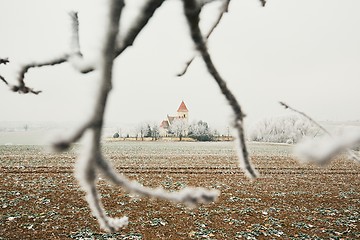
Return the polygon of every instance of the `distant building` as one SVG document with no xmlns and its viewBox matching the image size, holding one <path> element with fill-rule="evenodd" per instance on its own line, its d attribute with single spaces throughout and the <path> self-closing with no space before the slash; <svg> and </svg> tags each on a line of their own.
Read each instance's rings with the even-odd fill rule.
<svg viewBox="0 0 360 240">
<path fill-rule="evenodd" d="M 177 112 L 176 116 L 173 116 L 167 115 L 167 118 L 161 122 L 159 130 L 160 136 L 164 137 L 165 136 L 169 136 L 174 135 L 174 133 L 170 131 L 172 124 L 176 122 L 183 121 L 179 123 L 183 123 L 184 127 L 182 135 L 186 136 L 188 133 L 188 125 L 189 119 L 188 121 L 189 112 L 184 102 L 185 101 L 182 101 L 177 111 Z"/>
</svg>

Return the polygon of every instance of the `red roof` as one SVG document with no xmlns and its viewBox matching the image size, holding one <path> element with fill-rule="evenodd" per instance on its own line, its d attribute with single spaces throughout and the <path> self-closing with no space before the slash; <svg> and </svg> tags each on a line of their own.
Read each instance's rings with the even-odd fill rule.
<svg viewBox="0 0 360 240">
<path fill-rule="evenodd" d="M 173 116 L 171 116 L 167 115 L 169 125 L 170 123 L 171 125 L 174 120 L 176 118 Z"/>
<path fill-rule="evenodd" d="M 182 101 L 177 111 L 178 112 L 188 112 L 188 110 L 184 102 L 185 101 Z"/>
<path fill-rule="evenodd" d="M 165 120 L 164 119 L 160 125 L 160 127 L 164 128 L 168 128 L 169 126 L 169 125 L 168 121 Z"/>
</svg>

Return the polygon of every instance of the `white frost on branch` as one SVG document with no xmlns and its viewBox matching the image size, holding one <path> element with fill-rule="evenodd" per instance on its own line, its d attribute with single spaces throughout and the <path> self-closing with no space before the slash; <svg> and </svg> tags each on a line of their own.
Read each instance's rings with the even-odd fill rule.
<svg viewBox="0 0 360 240">
<path fill-rule="evenodd" d="M 90 121 L 86 123 L 69 138 L 70 142 L 62 141 L 54 145 L 59 149 L 66 149 L 73 141 L 78 139 L 86 132 L 89 136 L 90 140 L 87 150 L 83 156 L 78 160 L 76 168 L 76 176 L 82 188 L 86 193 L 86 199 L 90 207 L 93 214 L 97 219 L 101 228 L 106 231 L 113 232 L 127 225 L 128 221 L 128 217 L 116 218 L 112 218 L 107 215 L 104 209 L 96 187 L 97 171 L 99 171 L 108 179 L 128 192 L 142 196 L 159 198 L 182 203 L 193 206 L 203 203 L 208 203 L 216 200 L 219 192 L 215 190 L 209 190 L 202 188 L 186 188 L 176 192 L 168 192 L 160 188 L 152 189 L 154 188 L 145 187 L 136 181 L 131 181 L 121 174 L 118 174 L 110 164 L 106 161 L 101 152 L 101 135 L 104 118 L 104 114 L 108 96 L 111 89 L 112 75 L 112 71 L 115 53 L 115 43 L 118 38 L 120 16 L 123 6 L 123 0 L 111 0 L 109 17 L 109 21 L 106 27 L 107 31 L 104 40 L 96 70 L 99 74 L 101 81 L 99 85 L 97 100 L 94 107 L 94 113 Z"/>
<path fill-rule="evenodd" d="M 96 181 L 97 175 L 95 167 L 96 165 L 96 156 L 99 154 L 97 145 L 99 144 L 93 140 L 95 134 L 94 131 L 90 131 L 84 138 L 89 143 L 85 143 L 84 146 L 83 152 L 77 160 L 75 167 L 75 176 L 79 182 L 80 186 L 86 193 L 86 199 L 88 203 L 92 213 L 94 217 L 98 220 L 100 227 L 106 231 L 112 232 L 116 231 L 120 228 L 124 227 L 128 225 L 128 217 L 125 216 L 121 218 L 114 218 L 108 217 L 101 202 L 101 199 L 97 191 L 96 186 Z"/>
<path fill-rule="evenodd" d="M 161 188 L 155 188 L 146 187 L 136 181 L 129 180 L 122 174 L 117 173 L 113 167 L 104 158 L 101 151 L 101 138 L 104 119 L 104 115 L 108 97 L 112 87 L 112 71 L 114 59 L 123 53 L 126 48 L 132 45 L 139 34 L 165 0 L 148 0 L 143 6 L 136 19 L 132 22 L 126 34 L 119 36 L 119 29 L 121 16 L 124 5 L 124 0 L 108 0 L 107 5 L 109 12 L 106 24 L 104 24 L 104 34 L 97 34 L 104 37 L 104 41 L 98 41 L 101 46 L 95 61 L 85 61 L 82 56 L 79 38 L 79 26 L 76 12 L 70 14 L 73 21 L 73 36 L 70 52 L 61 55 L 41 62 L 35 61 L 22 67 L 18 74 L 18 85 L 11 86 L 12 91 L 37 94 L 41 91 L 33 90 L 25 85 L 25 75 L 30 69 L 70 62 L 76 69 L 83 73 L 95 71 L 99 81 L 92 115 L 88 119 L 66 138 L 55 143 L 53 147 L 58 150 L 65 150 L 85 135 L 89 142 L 85 147 L 85 152 L 78 159 L 76 164 L 75 173 L 81 187 L 86 193 L 86 198 L 93 214 L 97 219 L 102 229 L 112 232 L 128 224 L 128 217 L 114 218 L 109 217 L 103 207 L 96 185 L 98 173 L 102 173 L 105 177 L 128 192 L 142 196 L 159 198 L 181 203 L 191 206 L 216 201 L 220 191 L 210 189 L 189 187 L 176 192 L 168 192 Z M 234 127 L 237 131 L 238 142 L 241 164 L 244 170 L 250 177 L 254 178 L 258 175 L 250 162 L 244 136 L 243 121 L 244 115 L 238 102 L 215 67 L 206 46 L 205 41 L 199 27 L 199 15 L 202 8 L 193 0 L 183 0 L 185 13 L 189 25 L 192 38 L 209 72 L 213 77 L 234 112 Z M 2 76 L 2 81 L 9 85 Z M 231 1 L 227 0 L 225 7 Z M 6 62 L 3 58 L 1 63 Z"/>
</svg>

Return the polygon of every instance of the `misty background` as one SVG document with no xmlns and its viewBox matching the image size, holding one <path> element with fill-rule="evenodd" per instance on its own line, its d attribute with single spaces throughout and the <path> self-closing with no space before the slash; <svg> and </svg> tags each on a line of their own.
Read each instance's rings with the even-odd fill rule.
<svg viewBox="0 0 360 240">
<path fill-rule="evenodd" d="M 360 119 L 359 94 L 360 66 L 360 2 L 356 0 L 320 0 L 316 1 L 272 0 L 263 9 L 257 0 L 231 1 L 229 10 L 209 40 L 208 47 L 216 65 L 246 113 L 245 126 L 249 126 L 264 118 L 288 113 L 277 102 L 283 101 L 320 121 L 348 123 L 356 125 Z M 181 1 L 168 0 L 157 12 L 147 27 L 129 49 L 115 61 L 113 86 L 106 112 L 106 123 L 109 128 L 132 128 L 143 121 L 160 122 L 167 116 L 174 114 L 183 99 L 189 110 L 190 121 L 201 120 L 208 122 L 210 126 L 224 132 L 230 124 L 232 111 L 200 59 L 196 59 L 183 77 L 176 77 L 186 62 L 195 52 L 190 38 L 184 16 Z M 22 64 L 58 56 L 70 48 L 71 23 L 68 14 L 70 10 L 79 11 L 81 47 L 85 57 L 96 58 L 95 54 L 101 40 L 102 22 L 106 14 L 103 1 L 74 1 L 36 0 L 32 1 L 0 0 L 0 58 L 9 57 L 10 65 L 0 65 L 0 73 L 11 83 L 15 83 L 17 69 Z M 0 84 L 0 129 L 32 127 L 61 128 L 69 129 L 86 118 L 91 108 L 97 82 L 94 74 L 80 75 L 67 64 L 30 70 L 25 77 L 28 86 L 44 91 L 38 95 L 21 95 L 11 92 L 4 83 Z M 121 33 L 126 31 L 143 1 L 127 1 L 128 8 L 122 17 Z M 214 3 L 206 9 L 201 20 L 203 29 L 207 29 L 212 22 L 218 4 Z"/>
</svg>

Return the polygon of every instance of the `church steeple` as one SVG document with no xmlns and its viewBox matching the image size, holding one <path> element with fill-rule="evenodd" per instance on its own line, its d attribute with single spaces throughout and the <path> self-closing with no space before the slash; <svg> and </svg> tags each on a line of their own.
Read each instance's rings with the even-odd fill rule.
<svg viewBox="0 0 360 240">
<path fill-rule="evenodd" d="M 182 101 L 177 111 L 177 116 L 180 118 L 182 118 L 186 120 L 187 122 L 188 120 L 188 112 L 189 112 L 184 102 L 185 101 Z"/>
<path fill-rule="evenodd" d="M 181 112 L 188 112 L 188 110 L 184 102 L 185 101 L 182 101 L 177 111 L 178 113 Z"/>
</svg>

